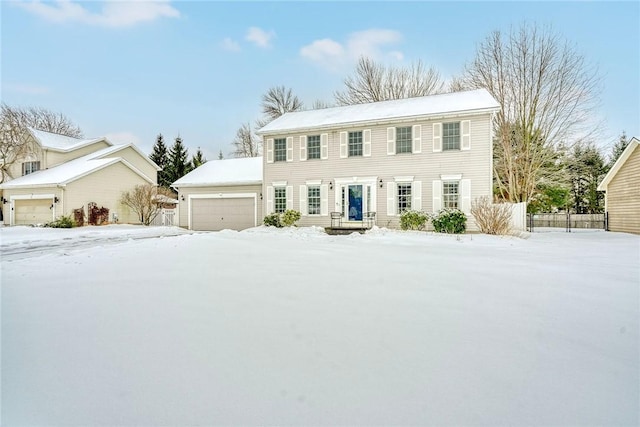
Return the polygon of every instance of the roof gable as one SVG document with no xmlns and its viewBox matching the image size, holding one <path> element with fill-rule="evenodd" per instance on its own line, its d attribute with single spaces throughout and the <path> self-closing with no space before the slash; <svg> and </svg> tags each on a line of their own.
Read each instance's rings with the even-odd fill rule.
<svg viewBox="0 0 640 427">
<path fill-rule="evenodd" d="M 104 137 L 86 139 L 71 137 L 35 129 L 28 127 L 28 131 L 33 137 L 43 148 L 63 152 L 67 152 L 99 142 L 104 142 L 109 146 L 114 145 Z"/>
<path fill-rule="evenodd" d="M 418 117 L 488 111 L 496 111 L 500 106 L 485 88 L 476 90 L 386 101 L 329 108 L 296 112 L 289 112 L 274 120 L 259 130 L 257 134 L 266 134 L 304 129 L 324 128 L 379 121 L 396 121 Z"/>
<path fill-rule="evenodd" d="M 632 154 L 636 150 L 640 144 L 640 140 L 634 137 L 633 137 L 626 148 L 617 160 L 598 186 L 597 191 L 607 191 L 607 187 Z"/>
<path fill-rule="evenodd" d="M 176 181 L 172 185 L 172 187 L 187 187 L 213 185 L 235 185 L 258 184 L 262 183 L 263 157 L 252 157 L 250 158 L 243 158 L 214 160 L 208 161 Z"/>
</svg>

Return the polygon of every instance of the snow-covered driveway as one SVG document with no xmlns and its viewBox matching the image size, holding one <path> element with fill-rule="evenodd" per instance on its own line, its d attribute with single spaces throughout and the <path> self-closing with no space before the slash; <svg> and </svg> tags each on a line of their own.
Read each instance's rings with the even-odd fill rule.
<svg viewBox="0 0 640 427">
<path fill-rule="evenodd" d="M 259 228 L 239 232 L 201 233 L 151 239 L 124 239 L 118 243 L 66 248 L 23 259 L 3 256 L 8 229 L 2 229 L 2 425 L 409 425 L 638 425 L 640 397 L 639 336 L 640 237 L 617 233 L 541 233 L 525 239 L 470 235 L 460 237 L 379 230 L 363 236 L 326 236 L 319 229 L 278 230 Z M 110 231 L 112 237 L 123 232 L 116 227 Z M 55 243 L 69 236 L 61 232 Z"/>
</svg>

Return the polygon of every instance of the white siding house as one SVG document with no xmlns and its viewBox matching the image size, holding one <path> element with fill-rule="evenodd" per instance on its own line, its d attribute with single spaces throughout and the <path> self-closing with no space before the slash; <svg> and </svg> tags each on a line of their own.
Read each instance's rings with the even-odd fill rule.
<svg viewBox="0 0 640 427">
<path fill-rule="evenodd" d="M 485 89 L 455 93 L 307 111 L 287 113 L 259 130 L 264 142 L 263 186 L 265 214 L 292 209 L 302 212 L 301 225 L 330 226 L 332 213 L 342 213 L 342 224 L 361 224 L 364 218 L 373 216 L 379 226 L 398 227 L 400 213 L 407 209 L 434 212 L 446 207 L 456 207 L 469 214 L 472 200 L 478 197 L 492 195 L 492 118 L 500 106 Z M 473 218 L 469 217 L 468 229 L 475 229 Z"/>
</svg>

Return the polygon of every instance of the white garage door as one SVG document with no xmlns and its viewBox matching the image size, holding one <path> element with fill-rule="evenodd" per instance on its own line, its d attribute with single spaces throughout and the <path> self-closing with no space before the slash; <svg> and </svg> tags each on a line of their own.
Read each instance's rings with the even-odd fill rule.
<svg viewBox="0 0 640 427">
<path fill-rule="evenodd" d="M 191 228 L 194 230 L 207 231 L 217 231 L 225 229 L 241 230 L 255 226 L 255 198 L 213 198 L 191 199 Z"/>
<path fill-rule="evenodd" d="M 14 225 L 44 224 L 52 221 L 53 215 L 51 208 L 52 203 L 52 199 L 32 199 L 28 200 L 14 200 Z"/>
</svg>

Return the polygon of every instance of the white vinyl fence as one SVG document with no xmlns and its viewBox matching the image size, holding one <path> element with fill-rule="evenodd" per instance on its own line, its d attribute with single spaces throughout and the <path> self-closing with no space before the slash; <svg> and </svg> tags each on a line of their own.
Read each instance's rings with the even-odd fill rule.
<svg viewBox="0 0 640 427">
<path fill-rule="evenodd" d="M 175 225 L 177 209 L 162 209 L 160 213 L 156 217 L 152 223 L 152 225 L 159 226 L 171 226 Z"/>
<path fill-rule="evenodd" d="M 527 231 L 527 202 L 522 202 L 520 203 L 508 203 L 511 205 L 512 213 L 510 224 L 512 231 Z"/>
</svg>

